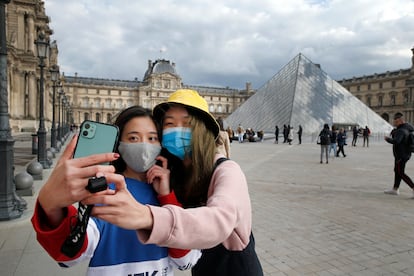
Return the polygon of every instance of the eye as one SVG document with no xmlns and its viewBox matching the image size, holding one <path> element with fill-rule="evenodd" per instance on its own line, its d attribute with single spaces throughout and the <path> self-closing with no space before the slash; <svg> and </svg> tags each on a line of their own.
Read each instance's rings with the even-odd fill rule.
<svg viewBox="0 0 414 276">
<path fill-rule="evenodd" d="M 164 122 L 163 127 L 164 128 L 171 128 L 176 126 L 171 122 Z"/>
<path fill-rule="evenodd" d="M 128 141 L 132 143 L 135 143 L 140 141 L 140 138 L 137 136 L 130 136 L 129 138 L 128 136 Z"/>
</svg>

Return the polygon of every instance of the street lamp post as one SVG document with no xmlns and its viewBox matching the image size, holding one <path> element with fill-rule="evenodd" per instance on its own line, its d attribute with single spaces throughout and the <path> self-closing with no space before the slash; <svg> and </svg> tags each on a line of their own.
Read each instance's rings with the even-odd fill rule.
<svg viewBox="0 0 414 276">
<path fill-rule="evenodd" d="M 58 92 L 58 130 L 57 139 L 60 143 L 61 142 L 62 136 L 62 130 L 61 113 L 61 103 L 63 99 L 64 92 L 62 88 L 62 86 L 60 86 L 60 90 Z"/>
<path fill-rule="evenodd" d="M 64 142 L 65 130 L 65 113 L 66 99 L 66 95 L 63 95 L 62 98 L 62 108 L 61 112 L 62 119 L 61 124 L 62 122 L 61 129 L 61 135 L 62 143 Z"/>
<path fill-rule="evenodd" d="M 44 169 L 51 168 L 47 159 L 46 148 L 46 130 L 44 120 L 44 77 L 43 73 L 45 65 L 44 60 L 47 55 L 49 44 L 45 37 L 43 33 L 40 33 L 35 43 L 37 47 L 37 53 L 40 63 L 39 62 L 40 71 L 40 75 L 39 90 L 40 94 L 39 101 L 39 126 L 37 134 L 38 134 L 38 152 L 37 156 L 38 158 L 38 162 L 42 165 Z"/>
<path fill-rule="evenodd" d="M 53 87 L 52 104 L 52 118 L 51 137 L 51 148 L 54 148 L 56 151 L 57 149 L 56 130 L 55 113 L 55 109 L 56 87 L 56 83 L 58 79 L 59 75 L 59 66 L 54 64 L 50 70 L 51 75 L 51 79 L 53 83 Z"/>
<path fill-rule="evenodd" d="M 8 104 L 7 66 L 7 52 L 6 29 L 6 22 L 5 5 L 9 3 L 9 0 L 0 0 L 0 166 L 1 170 L 0 177 L 0 220 L 10 220 L 21 216 L 23 212 L 15 196 L 15 189 L 13 173 L 14 157 L 14 152 L 13 147 L 15 142 L 11 134 L 9 119 Z"/>
</svg>

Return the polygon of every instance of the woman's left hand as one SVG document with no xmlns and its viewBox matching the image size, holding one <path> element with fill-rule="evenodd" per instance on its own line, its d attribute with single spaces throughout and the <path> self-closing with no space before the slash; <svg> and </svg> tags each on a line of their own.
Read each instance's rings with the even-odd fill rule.
<svg viewBox="0 0 414 276">
<path fill-rule="evenodd" d="M 147 172 L 147 181 L 153 185 L 154 189 L 158 194 L 158 195 L 162 196 L 170 194 L 171 191 L 170 186 L 170 171 L 167 167 L 168 165 L 168 161 L 165 157 L 159 156 L 156 159 L 162 162 L 162 166 L 156 165 L 152 166 Z"/>
</svg>

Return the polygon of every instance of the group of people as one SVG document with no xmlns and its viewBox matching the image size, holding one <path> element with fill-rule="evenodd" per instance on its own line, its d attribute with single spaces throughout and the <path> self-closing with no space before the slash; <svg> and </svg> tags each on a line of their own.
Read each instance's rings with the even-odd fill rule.
<svg viewBox="0 0 414 276">
<path fill-rule="evenodd" d="M 385 194 L 394 195 L 399 195 L 399 189 L 402 180 L 412 189 L 412 197 L 414 200 L 414 184 L 411 178 L 406 174 L 405 169 L 407 163 L 411 157 L 412 150 L 409 139 L 410 133 L 414 132 L 414 126 L 406 122 L 405 121 L 402 113 L 398 112 L 394 115 L 393 122 L 394 127 L 389 136 L 384 137 L 385 141 L 393 145 L 394 167 L 394 182 L 392 188 L 384 191 Z M 323 163 L 323 158 L 324 154 L 327 164 L 330 153 L 332 149 L 337 158 L 341 152 L 345 158 L 344 146 L 346 145 L 346 133 L 343 128 L 340 128 L 338 132 L 333 125 L 331 130 L 328 124 L 325 124 L 318 137 L 318 142 L 321 146 L 320 163 Z M 367 125 L 365 128 L 358 129 L 355 125 L 353 128 L 353 135 L 352 146 L 356 146 L 358 135 L 362 134 L 364 139 L 363 146 L 369 146 L 369 138 L 371 132 Z"/>
<path fill-rule="evenodd" d="M 285 124 L 284 123 L 282 132 L 283 136 L 283 143 L 287 143 L 290 145 L 291 145 L 294 138 L 294 133 L 293 126 L 287 125 Z M 303 129 L 301 125 L 299 125 L 298 130 L 296 133 L 298 136 L 298 144 L 302 144 L 302 137 Z M 279 128 L 277 124 L 275 127 L 275 139 L 274 143 L 277 144 L 278 144 L 279 136 Z"/>
<path fill-rule="evenodd" d="M 325 163 L 328 164 L 329 162 L 329 155 L 333 149 L 334 156 L 338 157 L 341 152 L 343 157 L 347 157 L 344 150 L 344 146 L 348 144 L 346 142 L 347 136 L 346 131 L 341 127 L 338 131 L 334 125 L 330 128 L 328 124 L 324 124 L 324 126 L 320 133 L 319 132 L 317 143 L 320 144 L 321 149 L 320 154 L 320 163 L 323 164 L 323 157 L 325 154 Z"/>
<path fill-rule="evenodd" d="M 250 142 L 255 142 L 260 141 L 260 142 L 264 141 L 264 132 L 261 130 L 257 131 L 257 133 L 251 128 L 244 129 L 244 128 L 241 123 L 240 123 L 236 129 L 238 141 L 239 143 L 243 143 L 246 140 Z"/>
<path fill-rule="evenodd" d="M 356 147 L 357 141 L 359 136 L 362 136 L 363 138 L 363 147 L 367 146 L 368 148 L 369 146 L 369 136 L 371 135 L 371 131 L 368 126 L 365 126 L 365 128 L 359 128 L 356 126 L 355 125 L 352 129 L 353 135 L 352 146 Z"/>
<path fill-rule="evenodd" d="M 252 212 L 246 177 L 237 163 L 228 159 L 220 149 L 222 127 L 209 112 L 207 102 L 194 90 L 180 89 L 172 94 L 167 101 L 156 106 L 152 111 L 139 106 L 132 106 L 121 112 L 115 122 L 120 131 L 120 138 L 114 153 L 107 153 L 72 159 L 77 141 L 76 135 L 70 142 L 44 185 L 39 192 L 32 221 L 39 242 L 49 254 L 64 268 L 89 259 L 88 275 L 173 275 L 173 269 L 191 269 L 193 275 L 264 275 L 255 250 L 255 243 L 252 231 Z M 85 188 L 92 178 L 103 178 L 110 184 L 108 189 L 93 194 Z M 80 232 L 72 236 L 72 230 L 79 221 L 84 221 L 86 215 L 91 216 L 87 225 L 83 225 Z M 69 236 L 70 241 L 77 244 L 69 254 L 61 248 Z M 78 202 L 84 206 L 93 206 L 90 214 L 73 205 Z"/>
</svg>

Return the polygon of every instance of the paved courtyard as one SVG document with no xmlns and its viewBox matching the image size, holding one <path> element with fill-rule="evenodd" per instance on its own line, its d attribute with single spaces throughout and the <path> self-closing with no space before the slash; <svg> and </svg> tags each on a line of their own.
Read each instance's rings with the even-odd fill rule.
<svg viewBox="0 0 414 276">
<path fill-rule="evenodd" d="M 272 140 L 253 143 L 231 143 L 232 158 L 238 162 L 247 176 L 253 208 L 253 221 L 256 247 L 266 275 L 414 275 L 414 200 L 410 199 L 412 193 L 406 184 L 402 183 L 400 196 L 385 195 L 383 191 L 391 187 L 393 180 L 393 160 L 391 147 L 379 138 L 367 148 L 359 143 L 357 147 L 345 147 L 347 157 L 331 158 L 328 164 L 319 164 L 320 147 L 312 142 L 299 145 L 273 144 Z M 0 275 L 84 275 L 86 264 L 81 266 L 64 270 L 58 267 L 37 243 L 29 221 L 35 197 L 24 197 L 29 207 L 21 218 L 11 221 L 0 222 Z M 414 177 L 414 161 L 410 161 L 407 166 L 407 173 Z M 43 182 L 35 181 L 36 193 Z M 190 272 L 176 272 L 177 276 L 190 275 Z M 51 170 L 44 170 L 45 179 Z"/>
</svg>

